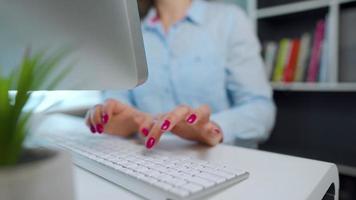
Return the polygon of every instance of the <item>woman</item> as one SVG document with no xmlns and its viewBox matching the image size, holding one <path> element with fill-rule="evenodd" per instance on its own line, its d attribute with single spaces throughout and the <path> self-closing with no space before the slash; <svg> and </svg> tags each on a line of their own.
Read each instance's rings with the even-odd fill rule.
<svg viewBox="0 0 356 200">
<path fill-rule="evenodd" d="M 163 133 L 170 132 L 185 139 L 196 141 L 213 146 L 221 142 L 243 145 L 247 142 L 249 147 L 255 147 L 258 142 L 266 139 L 274 122 L 275 112 L 271 89 L 266 78 L 260 54 L 260 47 L 256 37 L 244 13 L 236 7 L 199 0 L 157 0 L 151 1 L 139 0 L 141 14 L 146 14 L 142 19 L 142 29 L 149 71 L 148 81 L 138 88 L 125 92 L 106 92 L 113 98 L 100 105 L 96 106 L 87 113 L 86 122 L 91 131 L 100 133 L 104 132 L 124 136 L 129 136 L 137 132 L 142 133 L 146 138 L 146 147 L 150 149 L 157 145 Z"/>
</svg>

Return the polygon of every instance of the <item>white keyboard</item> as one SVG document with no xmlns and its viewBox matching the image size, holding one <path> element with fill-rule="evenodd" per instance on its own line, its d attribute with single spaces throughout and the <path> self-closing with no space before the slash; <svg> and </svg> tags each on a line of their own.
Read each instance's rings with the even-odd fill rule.
<svg viewBox="0 0 356 200">
<path fill-rule="evenodd" d="M 248 177 L 248 172 L 236 169 L 220 164 L 214 164 L 209 162 L 188 157 L 176 156 L 166 152 L 162 152 L 155 150 L 147 150 L 143 145 L 135 144 L 131 141 L 124 140 L 114 136 L 106 135 L 70 134 L 58 134 L 54 135 L 44 135 L 45 139 L 64 149 L 69 150 L 73 153 L 74 162 L 80 166 L 147 199 L 198 199 L 245 179 Z"/>
</svg>

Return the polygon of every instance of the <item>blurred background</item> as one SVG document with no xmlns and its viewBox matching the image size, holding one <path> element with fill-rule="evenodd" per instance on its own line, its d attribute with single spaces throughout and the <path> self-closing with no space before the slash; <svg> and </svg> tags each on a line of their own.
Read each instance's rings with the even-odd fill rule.
<svg viewBox="0 0 356 200">
<path fill-rule="evenodd" d="M 337 163 L 340 173 L 340 200 L 347 200 L 356 199 L 356 25 L 356 1 L 352 0 L 218 0 L 224 2 L 236 4 L 246 11 L 253 25 L 260 40 L 266 67 L 266 73 L 274 90 L 274 98 L 278 108 L 276 124 L 270 139 L 258 147 L 263 150 Z M 38 111 L 57 112 L 64 112 L 76 115 L 83 115 L 83 110 L 101 101 L 99 92 L 92 92 L 88 91 L 78 92 L 61 91 L 47 93 L 39 91 L 32 102 L 36 105 L 36 100 L 46 98 L 38 108 Z M 299 53 L 299 60 L 295 59 Z"/>
</svg>

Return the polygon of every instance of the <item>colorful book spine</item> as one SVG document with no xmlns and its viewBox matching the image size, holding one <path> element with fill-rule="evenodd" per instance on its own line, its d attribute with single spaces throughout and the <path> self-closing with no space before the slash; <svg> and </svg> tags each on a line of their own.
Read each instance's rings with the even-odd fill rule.
<svg viewBox="0 0 356 200">
<path fill-rule="evenodd" d="M 267 77 L 270 78 L 271 78 L 273 69 L 274 68 L 274 64 L 277 51 L 278 47 L 277 43 L 275 42 L 267 42 L 265 46 L 265 53 L 264 58 L 266 69 Z"/>
<path fill-rule="evenodd" d="M 316 82 L 318 77 L 319 68 L 320 62 L 322 44 L 324 37 L 325 21 L 323 20 L 319 20 L 321 21 L 318 21 L 316 29 L 314 35 L 314 40 L 313 44 L 312 53 L 311 59 L 309 64 L 307 80 L 309 82 Z"/>
<path fill-rule="evenodd" d="M 291 51 L 290 56 L 285 69 L 284 72 L 284 81 L 287 82 L 293 82 L 294 80 L 294 76 L 296 69 L 298 59 L 300 50 L 300 45 L 301 41 L 298 39 L 294 39 L 291 43 Z"/>
<path fill-rule="evenodd" d="M 296 71 L 294 77 L 294 81 L 299 82 L 301 82 L 305 80 L 306 68 L 307 68 L 308 62 L 310 55 L 311 36 L 309 33 L 308 33 L 304 33 L 301 38 L 300 51 L 297 63 Z"/>
<path fill-rule="evenodd" d="M 323 41 L 322 48 L 320 66 L 318 81 L 321 82 L 327 82 L 331 81 L 330 75 L 330 71 L 329 66 L 330 68 L 329 61 L 329 40 L 331 28 L 330 23 L 330 18 L 328 14 L 326 17 L 325 32 L 324 43 Z"/>
<path fill-rule="evenodd" d="M 274 72 L 272 80 L 276 82 L 282 81 L 283 77 L 283 74 L 285 65 L 289 52 L 290 40 L 288 39 L 283 39 L 280 41 L 279 48 L 276 63 Z"/>
</svg>

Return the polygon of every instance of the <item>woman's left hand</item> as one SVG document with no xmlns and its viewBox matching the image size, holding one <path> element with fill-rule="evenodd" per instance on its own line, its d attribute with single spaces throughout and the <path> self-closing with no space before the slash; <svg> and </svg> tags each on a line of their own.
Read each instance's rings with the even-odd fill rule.
<svg viewBox="0 0 356 200">
<path fill-rule="evenodd" d="M 154 124 L 150 129 L 149 133 L 146 140 L 146 147 L 150 149 L 151 148 L 158 143 L 160 138 L 162 134 L 169 131 L 176 135 L 180 137 L 189 140 L 196 141 L 212 146 L 214 146 L 222 141 L 223 137 L 223 133 L 218 125 L 210 120 L 211 112 L 209 106 L 204 105 L 196 109 L 186 106 L 179 106 L 172 111 L 168 113 L 162 115 L 158 117 Z"/>
</svg>

